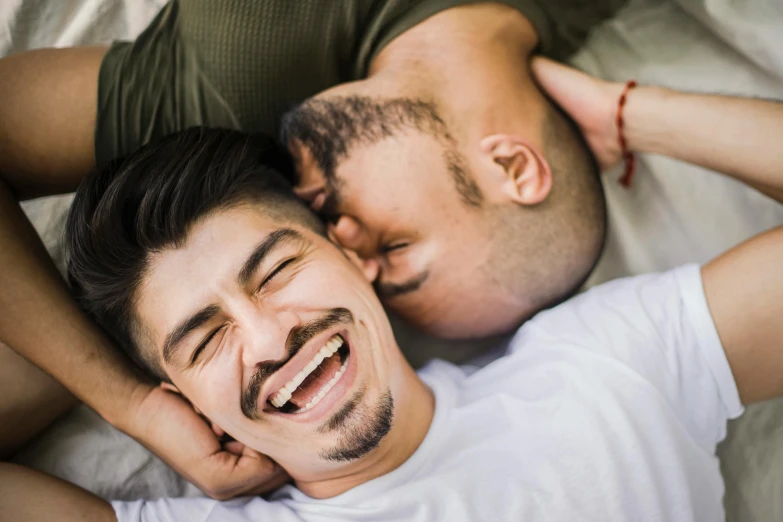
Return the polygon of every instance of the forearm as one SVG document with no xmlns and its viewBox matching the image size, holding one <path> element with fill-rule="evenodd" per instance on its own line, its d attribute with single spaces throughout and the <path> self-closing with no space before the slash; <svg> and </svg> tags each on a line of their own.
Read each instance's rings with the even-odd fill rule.
<svg viewBox="0 0 783 522">
<path fill-rule="evenodd" d="M 729 175 L 755 187 L 783 203 L 783 147 L 779 144 L 783 138 L 783 103 L 739 97 L 684 93 L 657 87 L 638 87 L 630 92 L 624 116 L 626 137 L 630 148 L 635 151 L 662 154 L 695 164 Z"/>
<path fill-rule="evenodd" d="M 76 402 L 75 398 L 60 384 L 9 348 L 0 343 L 0 460 L 6 458 L 46 427 L 54 420 L 72 407 Z"/>
<path fill-rule="evenodd" d="M 73 300 L 34 230 L 5 184 L 0 180 L 0 311 L 0 340 L 62 383 L 79 398 L 94 408 L 111 422 L 117 425 L 135 394 L 141 392 L 142 383 L 124 357 L 113 347 L 105 336 L 79 309 Z"/>
<path fill-rule="evenodd" d="M 47 522 L 55 520 L 65 522 L 74 521 L 116 522 L 117 518 L 110 504 L 96 496 L 78 487 L 51 476 L 12 464 L 0 464 L 0 520 L 15 521 L 38 521 Z"/>
</svg>

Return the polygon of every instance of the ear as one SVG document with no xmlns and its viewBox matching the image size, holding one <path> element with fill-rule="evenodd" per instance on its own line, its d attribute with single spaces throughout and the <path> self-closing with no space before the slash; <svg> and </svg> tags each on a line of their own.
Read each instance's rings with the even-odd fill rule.
<svg viewBox="0 0 783 522">
<path fill-rule="evenodd" d="M 169 392 L 177 394 L 184 397 L 179 389 L 174 385 L 170 383 L 164 382 L 160 382 L 160 388 Z M 202 413 L 193 403 L 188 400 L 187 401 L 196 412 L 200 415 Z"/>
<path fill-rule="evenodd" d="M 551 192 L 552 184 L 552 174 L 548 163 L 538 151 L 524 140 L 515 136 L 503 134 L 487 136 L 480 143 L 481 153 L 488 155 L 492 162 L 502 170 L 498 180 L 501 184 L 501 191 L 514 202 L 524 205 L 534 205 L 543 202 Z"/>
</svg>

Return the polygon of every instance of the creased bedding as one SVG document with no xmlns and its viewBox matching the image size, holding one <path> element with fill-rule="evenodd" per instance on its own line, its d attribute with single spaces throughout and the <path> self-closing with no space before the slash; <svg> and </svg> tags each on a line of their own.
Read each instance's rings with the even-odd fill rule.
<svg viewBox="0 0 783 522">
<path fill-rule="evenodd" d="M 774 0 L 634 0 L 617 18 L 598 29 L 572 62 L 589 72 L 617 80 L 631 79 L 689 90 L 741 94 L 783 99 L 783 4 Z M 625 190 L 614 182 L 618 173 L 607 173 L 606 187 L 611 230 L 605 254 L 590 282 L 594 284 L 622 275 L 667 269 L 687 261 L 704 261 L 740 240 L 783 222 L 783 209 L 769 199 L 726 178 L 664 157 L 642 156 L 633 189 Z M 191 495 L 199 493 L 139 445 L 113 428 L 86 407 L 79 407 L 18 455 L 15 460 L 59 475 L 110 499 Z M 0 56 L 34 47 L 100 43 L 138 33 L 164 1 L 160 0 L 5 0 L 0 3 Z M 783 520 L 783 400 L 750 407 L 744 417 L 730 426 L 729 437 L 720 450 L 727 489 L 725 501 L 728 521 L 770 522 Z M 61 238 L 63 219 L 70 197 L 40 199 L 24 205 L 55 259 L 62 265 Z M 468 360 L 482 348 L 471 342 L 454 347 L 443 343 L 433 344 L 401 327 L 400 343 L 415 362 L 449 353 L 451 360 Z"/>
</svg>

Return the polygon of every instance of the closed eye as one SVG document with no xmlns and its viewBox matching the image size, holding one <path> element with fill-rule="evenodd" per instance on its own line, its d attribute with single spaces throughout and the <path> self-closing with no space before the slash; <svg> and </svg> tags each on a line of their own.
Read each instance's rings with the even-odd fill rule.
<svg viewBox="0 0 783 522">
<path fill-rule="evenodd" d="M 281 263 L 270 273 L 267 276 L 261 283 L 258 289 L 260 291 L 289 265 L 297 259 L 295 258 L 289 258 Z"/>
<path fill-rule="evenodd" d="M 212 340 L 223 327 L 223 325 L 210 333 L 199 345 L 194 351 L 191 357 L 190 365 L 192 365 L 196 363 L 199 357 L 204 350 L 209 344 Z"/>
<path fill-rule="evenodd" d="M 382 246 L 381 249 L 382 254 L 386 254 L 406 248 L 409 244 L 405 242 L 401 242 L 399 243 L 395 243 L 390 245 Z"/>
</svg>

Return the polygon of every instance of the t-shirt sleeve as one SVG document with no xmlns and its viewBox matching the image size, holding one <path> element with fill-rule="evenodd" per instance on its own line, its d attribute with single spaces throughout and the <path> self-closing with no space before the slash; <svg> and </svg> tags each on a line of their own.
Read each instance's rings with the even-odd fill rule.
<svg viewBox="0 0 783 522">
<path fill-rule="evenodd" d="M 688 265 L 672 271 L 617 280 L 597 287 L 552 310 L 539 315 L 530 325 L 540 339 L 548 335 L 577 350 L 589 350 L 622 364 L 652 385 L 664 398 L 694 439 L 706 447 L 713 447 L 725 437 L 727 420 L 739 416 L 743 410 L 736 384 L 709 310 L 704 293 L 700 268 L 696 265 Z"/>
<path fill-rule="evenodd" d="M 230 108 L 200 69 L 198 52 L 182 38 L 178 29 L 179 19 L 179 5 L 175 0 L 166 5 L 134 42 L 116 42 L 110 47 L 101 64 L 98 85 L 98 101 L 95 134 L 95 163 L 101 163 L 128 153 L 151 141 L 192 126 L 205 125 L 216 127 L 239 128 L 238 122 Z"/>
<path fill-rule="evenodd" d="M 268 522 L 296 522 L 300 520 L 286 504 L 281 502 L 269 502 L 259 497 L 248 497 L 225 501 L 218 501 L 208 498 L 197 497 L 195 498 L 167 498 L 155 500 L 113 501 L 111 503 L 119 522 Z"/>
</svg>

